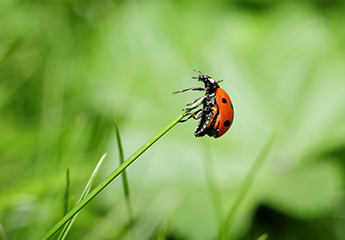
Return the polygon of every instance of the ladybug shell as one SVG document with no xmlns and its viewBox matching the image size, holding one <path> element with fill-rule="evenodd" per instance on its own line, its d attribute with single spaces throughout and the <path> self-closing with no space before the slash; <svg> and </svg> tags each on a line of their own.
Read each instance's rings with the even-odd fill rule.
<svg viewBox="0 0 345 240">
<path fill-rule="evenodd" d="M 215 98 L 216 96 L 216 100 L 217 104 L 213 110 L 213 118 L 217 118 L 215 119 L 211 119 L 209 127 L 213 126 L 213 129 L 210 129 L 213 134 L 211 135 L 216 138 L 217 138 L 221 136 L 226 133 L 229 129 L 233 122 L 234 115 L 234 111 L 232 103 L 230 98 L 226 92 L 222 89 L 221 88 L 217 88 Z"/>
</svg>

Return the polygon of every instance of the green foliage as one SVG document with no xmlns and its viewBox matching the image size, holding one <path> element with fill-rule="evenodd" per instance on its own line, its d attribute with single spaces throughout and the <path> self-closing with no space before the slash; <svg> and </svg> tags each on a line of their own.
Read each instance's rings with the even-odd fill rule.
<svg viewBox="0 0 345 240">
<path fill-rule="evenodd" d="M 94 181 L 105 158 L 107 154 L 103 154 L 103 155 L 97 164 L 94 170 L 91 175 L 89 180 L 86 185 L 82 194 L 78 202 L 76 203 L 78 204 L 88 195 L 91 189 L 93 181 Z M 62 230 L 60 233 L 58 240 L 62 240 L 67 238 L 66 237 L 70 230 L 78 214 L 79 213 L 77 213 L 64 225 Z M 67 168 L 67 173 L 69 176 L 69 168 Z M 69 212 L 65 212 L 65 215 L 69 214 L 67 213 Z M 67 189 L 66 191 L 68 191 L 68 186 Z"/>
<path fill-rule="evenodd" d="M 235 109 L 235 121 L 229 132 L 220 139 L 195 139 L 192 133 L 196 123 L 192 121 L 178 125 L 128 170 L 133 210 L 139 218 L 131 227 L 134 235 L 144 238 L 211 239 L 216 237 L 221 217 L 225 216 L 237 197 L 245 177 L 273 129 L 278 128 L 277 142 L 238 211 L 232 230 L 234 239 L 256 239 L 266 233 L 279 239 L 297 222 L 305 221 L 310 228 L 299 228 L 294 239 L 307 239 L 314 226 L 321 230 L 319 239 L 329 239 L 327 233 L 333 231 L 341 240 L 345 235 L 341 228 L 344 224 L 344 208 L 345 96 L 344 5 L 338 1 L 219 1 L 209 2 L 191 1 L 15 1 L 3 0 L 0 4 L 0 186 L 0 214 L 1 234 L 11 239 L 37 239 L 61 218 L 65 207 L 65 170 L 68 165 L 72 168 L 70 193 L 80 195 L 98 156 L 104 152 L 109 152 L 109 159 L 116 159 L 118 153 L 112 119 L 116 117 L 121 127 L 121 141 L 126 155 L 133 153 L 156 132 L 178 115 L 185 104 L 197 97 L 199 93 L 172 96 L 173 91 L 199 84 L 191 78 L 194 68 L 217 79 L 224 79 L 221 85 L 231 96 Z M 71 239 L 130 239 L 125 220 L 128 215 L 120 181 L 115 181 L 81 212 L 69 234 Z M 283 226 L 274 221 L 269 224 L 281 230 L 273 235 L 260 223 L 257 210 L 262 204 L 292 220 Z M 117 167 L 114 162 L 108 161 L 96 179 L 95 186 Z M 206 156 L 211 161 L 215 171 L 204 174 L 203 160 Z M 220 204 L 215 209 L 213 202 Z M 205 180 L 211 176 L 211 183 Z"/>
</svg>

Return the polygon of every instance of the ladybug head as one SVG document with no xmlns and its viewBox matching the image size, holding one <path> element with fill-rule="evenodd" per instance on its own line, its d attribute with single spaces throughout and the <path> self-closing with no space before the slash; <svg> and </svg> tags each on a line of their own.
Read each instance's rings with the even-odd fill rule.
<svg viewBox="0 0 345 240">
<path fill-rule="evenodd" d="M 202 81 L 203 82 L 205 86 L 205 90 L 209 93 L 211 93 L 215 92 L 218 87 L 219 89 L 219 86 L 217 82 L 214 79 L 207 75 L 203 75 L 200 71 L 198 77 L 193 77 L 194 79 L 198 79 L 198 81 Z"/>
</svg>

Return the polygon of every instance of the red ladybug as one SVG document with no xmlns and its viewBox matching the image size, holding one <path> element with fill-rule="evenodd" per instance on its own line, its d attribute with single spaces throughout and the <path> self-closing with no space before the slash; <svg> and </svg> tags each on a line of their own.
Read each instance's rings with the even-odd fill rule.
<svg viewBox="0 0 345 240">
<path fill-rule="evenodd" d="M 203 75 L 199 70 L 198 77 L 191 77 L 203 82 L 205 86 L 204 88 L 199 87 L 186 89 L 175 92 L 173 94 L 181 93 L 189 90 L 198 91 L 206 91 L 205 95 L 196 99 L 194 102 L 187 104 L 188 107 L 182 110 L 191 110 L 196 108 L 203 104 L 203 108 L 200 109 L 194 112 L 189 112 L 184 115 L 189 117 L 179 122 L 184 122 L 192 118 L 197 119 L 201 119 L 194 133 L 194 137 L 201 137 L 206 134 L 212 137 L 217 138 L 225 134 L 233 123 L 234 113 L 233 105 L 229 96 L 223 89 L 219 87 L 218 83 L 222 81 L 216 81 L 207 75 Z"/>
</svg>

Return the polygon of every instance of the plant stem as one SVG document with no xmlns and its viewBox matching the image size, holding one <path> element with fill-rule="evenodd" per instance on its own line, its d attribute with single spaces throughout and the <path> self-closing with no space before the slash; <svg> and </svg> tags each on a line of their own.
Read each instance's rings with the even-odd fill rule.
<svg viewBox="0 0 345 240">
<path fill-rule="evenodd" d="M 134 220 L 132 207 L 131 205 L 130 194 L 129 185 L 128 183 L 126 171 L 124 170 L 122 173 L 122 180 L 125 198 L 128 212 L 129 216 L 129 222 L 132 223 L 133 223 Z M 118 124 L 116 119 L 114 119 L 115 132 L 117 140 L 118 147 L 119 153 L 119 157 L 120 165 L 124 163 L 124 156 L 121 138 L 119 129 Z"/>
<path fill-rule="evenodd" d="M 66 188 L 65 192 L 64 207 L 64 213 L 65 215 L 68 211 L 69 206 L 69 202 L 70 198 L 69 200 L 70 183 L 70 166 L 67 166 L 66 173 Z"/>
<path fill-rule="evenodd" d="M 179 122 L 183 118 L 185 111 L 176 118 L 163 129 L 159 132 L 151 139 L 147 142 L 114 171 L 107 177 L 97 186 L 81 201 L 72 209 L 41 238 L 41 240 L 45 240 L 50 238 L 70 219 L 77 213 L 97 195 L 108 185 L 124 170 L 138 158 L 142 154 L 159 139 Z"/>
</svg>

